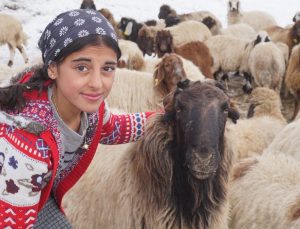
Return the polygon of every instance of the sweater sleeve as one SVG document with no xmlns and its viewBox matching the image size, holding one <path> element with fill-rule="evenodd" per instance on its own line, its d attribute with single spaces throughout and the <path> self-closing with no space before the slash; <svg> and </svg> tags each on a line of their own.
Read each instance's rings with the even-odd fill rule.
<svg viewBox="0 0 300 229">
<path fill-rule="evenodd" d="M 52 165 L 49 154 L 49 148 L 43 139 L 35 135 L 5 124 L 0 124 L 0 228 L 32 228 L 36 220 L 39 208 L 41 195 L 51 176 Z"/>
<path fill-rule="evenodd" d="M 144 133 L 145 127 L 147 120 L 151 115 L 155 114 L 155 112 L 143 112 L 139 113 L 127 114 L 116 115 L 112 114 L 106 104 L 105 107 L 105 112 L 103 121 L 103 125 L 100 143 L 103 144 L 119 144 L 137 141 Z"/>
</svg>

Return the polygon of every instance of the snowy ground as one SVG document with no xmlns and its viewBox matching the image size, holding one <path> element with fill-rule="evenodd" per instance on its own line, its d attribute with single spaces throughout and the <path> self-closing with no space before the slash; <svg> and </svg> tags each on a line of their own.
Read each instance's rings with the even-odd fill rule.
<svg viewBox="0 0 300 229">
<path fill-rule="evenodd" d="M 40 53 L 37 47 L 37 43 L 42 31 L 51 20 L 58 14 L 64 11 L 80 7 L 82 0 L 0 0 L 0 12 L 11 14 L 22 20 L 24 30 L 29 36 L 28 44 L 26 50 L 31 62 L 39 58 Z M 168 4 L 179 13 L 185 13 L 200 10 L 208 10 L 214 13 L 221 21 L 225 28 L 227 24 L 226 18 L 227 6 L 227 0 L 153 0 L 144 1 L 140 0 L 110 0 L 108 1 L 94 0 L 95 4 L 98 9 L 103 8 L 108 8 L 113 14 L 117 21 L 123 16 L 135 18 L 138 21 L 143 21 L 149 19 L 157 19 L 159 8 L 162 4 Z M 292 18 L 296 11 L 300 10 L 300 0 L 267 0 L 263 1 L 259 0 L 242 0 L 241 6 L 243 10 L 262 10 L 271 13 L 275 18 L 280 26 L 284 26 L 292 22 Z M 8 62 L 9 56 L 8 46 L 0 46 L 0 67 L 4 65 Z M 24 64 L 20 53 L 16 52 L 14 68 Z"/>
</svg>

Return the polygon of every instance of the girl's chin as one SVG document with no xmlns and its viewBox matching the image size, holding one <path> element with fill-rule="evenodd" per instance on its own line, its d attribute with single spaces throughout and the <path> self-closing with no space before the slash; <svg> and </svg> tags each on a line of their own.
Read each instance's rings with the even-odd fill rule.
<svg viewBox="0 0 300 229">
<path fill-rule="evenodd" d="M 90 105 L 92 104 L 87 105 L 81 109 L 83 112 L 89 113 L 93 113 L 98 111 L 100 106 L 103 102 L 102 100 L 100 104 L 96 104 Z"/>
</svg>

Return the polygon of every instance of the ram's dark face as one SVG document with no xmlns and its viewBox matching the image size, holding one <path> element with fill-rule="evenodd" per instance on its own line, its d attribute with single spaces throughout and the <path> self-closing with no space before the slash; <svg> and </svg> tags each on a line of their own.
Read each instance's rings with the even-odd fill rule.
<svg viewBox="0 0 300 229">
<path fill-rule="evenodd" d="M 184 161 L 184 165 L 191 174 L 197 179 L 201 180 L 209 178 L 215 174 L 219 166 L 220 159 L 223 152 L 224 132 L 226 121 L 228 117 L 236 120 L 239 116 L 237 111 L 232 108 L 228 96 L 219 88 L 211 84 L 198 82 L 194 82 L 184 89 L 178 87 L 174 94 L 173 107 L 173 114 L 175 129 L 177 146 Z M 165 112 L 169 112 L 167 108 Z"/>
</svg>

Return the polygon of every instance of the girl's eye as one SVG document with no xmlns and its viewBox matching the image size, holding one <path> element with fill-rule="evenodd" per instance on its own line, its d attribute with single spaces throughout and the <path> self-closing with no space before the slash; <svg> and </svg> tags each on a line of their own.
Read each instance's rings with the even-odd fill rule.
<svg viewBox="0 0 300 229">
<path fill-rule="evenodd" d="M 81 72 L 86 72 L 88 70 L 86 66 L 77 66 L 77 69 Z"/>
<path fill-rule="evenodd" d="M 103 71 L 110 72 L 111 72 L 115 70 L 115 67 L 107 66 L 106 65 L 103 69 L 105 70 Z"/>
</svg>

